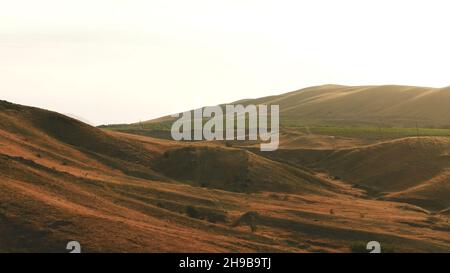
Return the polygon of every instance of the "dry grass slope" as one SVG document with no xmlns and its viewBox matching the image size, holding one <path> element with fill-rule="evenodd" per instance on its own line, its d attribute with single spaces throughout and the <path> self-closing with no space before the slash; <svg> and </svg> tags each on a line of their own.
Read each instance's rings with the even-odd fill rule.
<svg viewBox="0 0 450 273">
<path fill-rule="evenodd" d="M 78 240 L 86 252 L 134 252 L 138 251 L 161 252 L 336 252 L 352 251 L 352 245 L 376 239 L 396 247 L 392 251 L 450 252 L 449 213 L 433 214 L 419 207 L 403 203 L 369 198 L 360 190 L 313 172 L 296 162 L 287 162 L 263 157 L 246 149 L 225 147 L 222 143 L 183 143 L 101 130 L 53 112 L 0 101 L 0 252 L 63 252 L 67 241 Z M 417 183 L 408 188 L 400 188 L 390 193 L 421 194 L 428 191 Z M 233 225 L 248 212 L 255 212 L 250 225 Z M 335 152 L 321 149 L 316 157 L 319 162 L 323 154 Z M 440 183 L 439 176 L 434 176 L 435 180 L 426 182 L 431 186 Z M 352 150 L 337 152 L 335 156 L 343 156 Z M 431 161 L 444 155 L 432 155 Z"/>
</svg>

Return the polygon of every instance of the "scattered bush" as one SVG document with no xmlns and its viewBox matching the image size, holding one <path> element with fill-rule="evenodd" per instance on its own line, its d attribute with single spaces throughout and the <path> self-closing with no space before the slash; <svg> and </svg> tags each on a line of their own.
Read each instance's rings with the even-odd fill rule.
<svg viewBox="0 0 450 273">
<path fill-rule="evenodd" d="M 439 217 L 435 216 L 431 215 L 433 216 L 428 216 L 426 220 L 426 222 L 432 225 L 433 225 L 439 222 Z"/>
<path fill-rule="evenodd" d="M 350 245 L 350 251 L 353 253 L 368 253 L 370 252 L 366 249 L 367 245 L 367 242 L 359 241 L 355 241 L 357 242 L 352 242 Z"/>
<path fill-rule="evenodd" d="M 233 227 L 239 226 L 242 225 L 248 225 L 253 233 L 257 231 L 257 223 L 259 216 L 258 212 L 250 211 L 245 213 L 240 217 L 233 223 Z"/>
<path fill-rule="evenodd" d="M 187 206 L 186 209 L 186 213 L 189 217 L 199 219 L 201 219 L 201 215 L 199 211 L 196 207 L 192 206 Z"/>
<path fill-rule="evenodd" d="M 273 193 L 268 196 L 272 199 L 279 200 L 282 198 L 280 196 L 274 193 Z"/>
<path fill-rule="evenodd" d="M 225 213 L 220 211 L 214 211 L 210 210 L 212 211 L 208 211 L 206 217 L 209 222 L 216 223 L 220 222 L 224 223 L 227 222 L 227 217 Z"/>
<path fill-rule="evenodd" d="M 202 208 L 194 206 L 187 206 L 186 209 L 186 213 L 189 217 L 202 220 L 206 220 L 212 223 L 216 223 L 220 222 L 224 223 L 227 222 L 227 217 L 226 212 L 206 208 Z"/>
</svg>

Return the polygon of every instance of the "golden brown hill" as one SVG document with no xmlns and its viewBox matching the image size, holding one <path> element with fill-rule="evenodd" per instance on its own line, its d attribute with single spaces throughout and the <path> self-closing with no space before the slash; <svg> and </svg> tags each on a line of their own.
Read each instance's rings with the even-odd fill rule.
<svg viewBox="0 0 450 273">
<path fill-rule="evenodd" d="M 84 124 L 56 113 L 34 108 L 0 102 L 0 252 L 65 252 L 67 241 L 80 241 L 84 252 L 301 252 L 333 252 L 364 251 L 365 242 L 379 240 L 386 251 L 449 252 L 450 238 L 448 216 L 435 217 L 424 210 L 406 203 L 368 199 L 362 191 L 325 177 L 315 176 L 316 180 L 308 180 L 314 175 L 297 167 L 273 161 L 236 148 L 230 149 L 221 144 L 201 143 L 184 143 L 105 131 Z M 260 192 L 246 193 L 196 186 L 208 179 L 219 189 L 224 180 L 219 180 L 210 173 L 204 178 L 200 168 L 216 169 L 220 174 L 236 173 L 234 161 L 243 158 L 248 162 L 244 169 L 257 187 L 260 179 L 272 185 Z M 286 193 L 274 192 L 270 188 L 288 178 L 289 183 L 297 183 L 310 190 Z M 184 173 L 184 166 L 174 166 L 188 158 L 185 151 L 198 153 L 195 158 L 204 164 L 187 165 L 194 171 Z M 246 221 L 239 221 L 246 215 L 258 215 Z M 169 160 L 159 162 L 168 153 Z M 316 190 L 322 184 L 326 190 Z M 304 180 L 295 177 L 306 175 Z"/>
<path fill-rule="evenodd" d="M 277 160 L 284 160 L 296 164 L 302 164 L 328 173 L 332 176 L 367 190 L 374 195 L 416 204 L 425 208 L 437 211 L 448 208 L 450 204 L 450 152 L 450 138 L 442 137 L 411 137 L 379 142 L 369 145 L 360 145 L 349 148 L 339 148 L 335 150 L 325 149 L 281 149 L 270 156 Z"/>
<path fill-rule="evenodd" d="M 52 142 L 72 148 L 95 159 L 112 168 L 117 169 L 128 175 L 143 178 L 170 181 L 170 177 L 186 182 L 193 181 L 200 185 L 240 192 L 254 192 L 263 190 L 282 191 L 292 192 L 301 190 L 318 191 L 325 189 L 338 190 L 335 186 L 319 179 L 301 170 L 274 162 L 243 150 L 203 144 L 172 150 L 178 146 L 167 145 L 166 151 L 149 152 L 143 144 L 128 139 L 122 136 L 101 130 L 60 114 L 35 108 L 30 108 L 3 102 L 0 106 L 0 116 L 3 121 L 0 128 L 10 133 L 18 133 L 32 143 L 46 146 L 51 149 Z M 72 165 L 72 158 L 60 158 L 63 165 Z M 47 151 L 40 151 L 38 147 L 34 153 L 44 157 Z"/>
<path fill-rule="evenodd" d="M 150 153 L 144 153 L 142 147 L 139 143 L 128 141 L 127 139 L 118 137 L 81 122 L 72 118 L 57 113 L 35 108 L 21 106 L 5 102 L 0 102 L 0 117 L 2 121 L 0 128 L 7 132 L 14 138 L 18 136 L 22 140 L 31 144 L 38 144 L 33 147 L 35 154 L 39 154 L 48 152 L 56 155 L 57 151 L 51 151 L 57 147 L 61 147 L 61 153 L 63 154 L 67 147 L 89 156 L 110 167 L 134 176 L 153 179 L 165 179 L 148 167 L 155 155 Z M 70 154 L 64 156 L 58 155 L 60 162 L 77 160 L 76 156 L 74 157 Z M 77 162 L 77 164 L 82 164 L 85 162 Z"/>
<path fill-rule="evenodd" d="M 450 99 L 450 87 L 444 88 L 434 88 L 390 85 L 386 86 L 352 86 L 324 85 L 300 90 L 275 96 L 240 101 L 237 103 L 250 104 L 280 104 L 280 119 L 286 122 L 326 123 L 349 124 L 361 124 L 361 123 L 390 125 L 404 127 L 415 127 L 417 124 L 422 127 L 435 127 L 446 128 L 450 127 L 450 110 L 448 106 Z"/>
<path fill-rule="evenodd" d="M 319 178 L 306 171 L 297 168 L 264 158 L 248 151 L 240 149 L 217 146 L 205 145 L 193 145 L 165 152 L 156 165 L 166 176 L 171 177 L 179 181 L 192 181 L 196 185 L 238 192 L 256 192 L 260 191 L 283 192 L 288 192 L 293 193 L 298 192 L 321 193 L 325 194 L 342 190 L 341 188 L 325 180 Z"/>
<path fill-rule="evenodd" d="M 391 85 L 379 86 L 355 86 L 325 85 L 311 87 L 283 94 L 253 99 L 246 99 L 230 103 L 247 105 L 252 104 L 274 104 L 280 106 L 280 121 L 282 125 L 334 124 L 341 125 L 375 125 L 405 127 L 415 128 L 417 126 L 425 128 L 450 128 L 450 109 L 448 105 L 450 101 L 450 87 L 442 88 L 435 88 Z M 167 116 L 158 119 L 145 122 L 143 124 L 167 123 L 175 119 Z M 122 126 L 123 130 L 127 126 Z"/>
</svg>

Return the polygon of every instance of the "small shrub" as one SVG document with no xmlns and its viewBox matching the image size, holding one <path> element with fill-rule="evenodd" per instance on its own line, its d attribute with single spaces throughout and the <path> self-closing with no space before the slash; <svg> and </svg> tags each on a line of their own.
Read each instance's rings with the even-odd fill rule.
<svg viewBox="0 0 450 273">
<path fill-rule="evenodd" d="M 367 242 L 359 241 L 355 241 L 357 242 L 352 242 L 350 245 L 350 251 L 353 253 L 366 253 L 370 252 L 366 249 L 367 245 Z"/>
<path fill-rule="evenodd" d="M 186 213 L 189 217 L 202 220 L 205 220 L 212 223 L 226 223 L 228 220 L 227 214 L 223 211 L 197 207 L 193 206 L 187 206 L 186 209 Z"/>
<path fill-rule="evenodd" d="M 216 223 L 220 222 L 224 223 L 227 222 L 227 216 L 225 212 L 219 211 L 214 211 L 210 210 L 206 212 L 206 218 L 209 222 Z"/>
<path fill-rule="evenodd" d="M 245 213 L 241 216 L 233 223 L 233 227 L 239 226 L 242 225 L 248 225 L 253 233 L 257 231 L 257 222 L 259 217 L 260 217 L 258 212 L 250 211 Z"/>
<path fill-rule="evenodd" d="M 429 216 L 426 221 L 428 223 L 432 225 L 433 225 L 439 222 L 439 217 L 435 216 Z"/>
<path fill-rule="evenodd" d="M 227 217 L 226 212 L 222 211 L 209 209 L 207 208 L 203 208 L 192 206 L 187 206 L 186 209 L 186 213 L 189 217 L 197 219 L 206 220 L 212 223 L 216 223 L 220 222 L 224 223 L 228 221 Z"/>
<path fill-rule="evenodd" d="M 201 219 L 201 215 L 199 211 L 196 207 L 192 206 L 187 206 L 186 209 L 186 213 L 189 217 L 199 219 Z"/>
<path fill-rule="evenodd" d="M 279 195 L 273 193 L 268 196 L 272 199 L 279 200 L 281 199 Z"/>
</svg>

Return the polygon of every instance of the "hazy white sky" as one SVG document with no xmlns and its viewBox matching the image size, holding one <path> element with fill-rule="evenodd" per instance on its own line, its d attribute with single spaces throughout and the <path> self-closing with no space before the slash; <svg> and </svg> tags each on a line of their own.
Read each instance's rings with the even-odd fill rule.
<svg viewBox="0 0 450 273">
<path fill-rule="evenodd" d="M 136 122 L 205 105 L 213 105 L 245 98 L 277 94 L 309 86 L 329 83 L 353 85 L 380 84 L 402 84 L 440 87 L 450 85 L 449 71 L 450 59 L 450 3 L 446 0 L 372 0 L 313 0 L 307 1 L 221 0 L 144 0 L 0 0 L 0 99 L 41 107 L 85 118 L 95 124 Z"/>
</svg>

